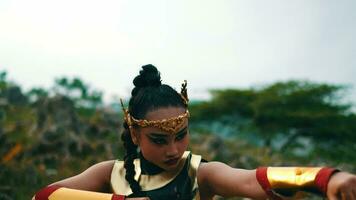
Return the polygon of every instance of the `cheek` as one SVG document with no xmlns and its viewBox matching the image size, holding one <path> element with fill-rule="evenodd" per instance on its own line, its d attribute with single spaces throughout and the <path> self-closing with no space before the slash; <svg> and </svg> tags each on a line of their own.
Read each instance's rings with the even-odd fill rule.
<svg viewBox="0 0 356 200">
<path fill-rule="evenodd" d="M 145 158 L 148 159 L 152 158 L 159 157 L 159 154 L 163 152 L 160 146 L 155 145 L 148 139 L 143 139 L 142 141 L 141 139 L 139 146 L 142 153 Z"/>
<path fill-rule="evenodd" d="M 189 144 L 189 134 L 187 134 L 186 137 L 179 142 L 179 147 L 180 151 L 185 151 L 187 148 Z"/>
</svg>

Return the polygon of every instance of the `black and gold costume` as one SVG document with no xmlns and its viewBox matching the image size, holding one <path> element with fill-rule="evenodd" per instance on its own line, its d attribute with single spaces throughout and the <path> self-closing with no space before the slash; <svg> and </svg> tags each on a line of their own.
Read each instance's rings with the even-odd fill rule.
<svg viewBox="0 0 356 200">
<path fill-rule="evenodd" d="M 197 171 L 201 160 L 201 156 L 192 154 L 187 150 L 178 164 L 178 170 L 172 171 L 165 171 L 144 159 L 142 155 L 137 159 L 134 160 L 135 170 L 135 180 L 137 180 L 146 196 L 153 200 L 167 199 L 172 200 L 200 200 L 199 195 L 197 179 Z M 132 191 L 128 183 L 125 178 L 125 174 L 124 161 L 116 161 L 113 168 L 111 176 L 111 184 L 113 192 L 117 194 L 124 195 L 129 197 L 132 196 Z"/>
</svg>

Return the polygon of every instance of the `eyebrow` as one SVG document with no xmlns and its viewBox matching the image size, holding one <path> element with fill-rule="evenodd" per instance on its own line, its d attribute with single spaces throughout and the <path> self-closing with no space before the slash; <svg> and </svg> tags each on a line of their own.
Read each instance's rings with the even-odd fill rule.
<svg viewBox="0 0 356 200">
<path fill-rule="evenodd" d="M 165 138 L 169 136 L 168 134 L 156 133 L 150 133 L 149 136 L 157 137 L 161 137 Z M 176 136 L 181 134 L 185 132 L 187 130 L 187 126 L 180 131 L 175 134 Z"/>
</svg>

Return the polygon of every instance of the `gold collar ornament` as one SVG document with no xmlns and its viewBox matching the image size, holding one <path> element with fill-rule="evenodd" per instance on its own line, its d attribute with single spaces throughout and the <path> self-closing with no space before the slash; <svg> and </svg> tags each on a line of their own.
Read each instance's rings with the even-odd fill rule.
<svg viewBox="0 0 356 200">
<path fill-rule="evenodd" d="M 175 117 L 169 118 L 167 119 L 155 120 L 137 119 L 130 115 L 129 110 L 124 107 L 122 99 L 120 99 L 120 100 L 124 115 L 124 119 L 127 124 L 130 128 L 134 125 L 137 125 L 141 127 L 147 127 L 149 126 L 158 128 L 162 130 L 171 134 L 174 134 L 183 127 L 190 115 L 188 110 L 184 113 Z M 182 85 L 180 95 L 183 100 L 183 101 L 186 106 L 188 105 L 187 88 L 186 90 L 187 83 L 186 79 Z"/>
</svg>

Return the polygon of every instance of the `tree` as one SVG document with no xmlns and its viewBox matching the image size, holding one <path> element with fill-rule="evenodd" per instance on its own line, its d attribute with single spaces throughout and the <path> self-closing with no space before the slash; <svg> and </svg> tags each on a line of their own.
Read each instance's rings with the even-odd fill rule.
<svg viewBox="0 0 356 200">
<path fill-rule="evenodd" d="M 102 92 L 95 90 L 90 89 L 90 87 L 80 79 L 78 78 L 68 79 L 64 77 L 61 78 L 57 79 L 56 78 L 55 84 L 56 82 L 54 89 L 55 93 L 61 95 L 66 96 L 73 100 L 75 103 L 75 105 L 84 108 L 95 108 L 101 105 L 102 103 Z"/>
<path fill-rule="evenodd" d="M 306 81 L 290 81 L 276 83 L 265 87 L 242 90 L 237 89 L 219 90 L 212 91 L 212 100 L 192 106 L 192 114 L 193 122 L 199 122 L 206 121 L 208 125 L 217 120 L 228 126 L 234 126 L 237 128 L 231 130 L 248 132 L 252 135 L 256 135 L 258 140 L 262 140 L 264 145 L 278 151 L 292 151 L 301 147 L 306 151 L 305 146 L 327 150 L 336 144 L 342 144 L 351 150 L 356 150 L 354 145 L 350 145 L 350 141 L 356 141 L 356 127 L 355 115 L 350 111 L 351 105 L 341 102 L 342 96 L 342 92 L 346 90 L 346 86 L 314 83 Z"/>
</svg>

